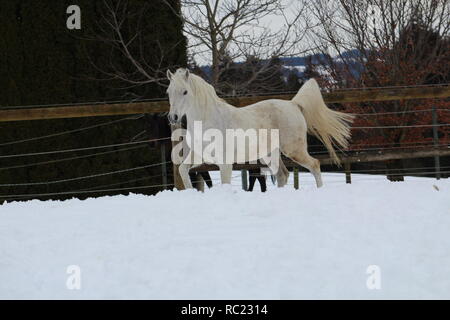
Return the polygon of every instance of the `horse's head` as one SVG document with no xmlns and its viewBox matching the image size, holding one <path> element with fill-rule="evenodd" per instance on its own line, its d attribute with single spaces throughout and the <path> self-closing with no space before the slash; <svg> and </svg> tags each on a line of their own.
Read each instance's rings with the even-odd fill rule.
<svg viewBox="0 0 450 320">
<path fill-rule="evenodd" d="M 186 69 L 179 68 L 175 73 L 171 73 L 169 69 L 167 72 L 167 76 L 170 81 L 170 84 L 167 90 L 168 96 L 169 96 L 170 108 L 168 115 L 169 122 L 172 124 L 179 124 L 182 120 L 190 106 L 191 102 L 192 94 L 192 89 L 190 83 L 190 72 Z"/>
<path fill-rule="evenodd" d="M 225 102 L 218 97 L 213 86 L 212 86 L 199 76 L 192 74 L 186 69 L 180 68 L 174 74 L 167 70 L 167 76 L 170 81 L 170 84 L 167 90 L 169 96 L 170 108 L 168 116 L 169 122 L 172 124 L 179 124 L 185 115 L 189 121 L 197 121 L 201 119 L 207 119 L 210 115 L 210 110 Z"/>
</svg>

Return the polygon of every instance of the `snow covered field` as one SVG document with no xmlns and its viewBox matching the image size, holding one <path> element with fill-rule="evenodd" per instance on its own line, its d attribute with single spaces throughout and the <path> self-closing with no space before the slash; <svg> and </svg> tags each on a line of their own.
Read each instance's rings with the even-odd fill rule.
<svg viewBox="0 0 450 320">
<path fill-rule="evenodd" d="M 346 185 L 341 174 L 324 174 L 325 187 L 318 190 L 313 185 L 311 175 L 300 174 L 301 190 L 296 191 L 290 185 L 283 189 L 272 188 L 266 193 L 247 193 L 240 190 L 240 176 L 236 176 L 233 189 L 217 187 L 202 193 L 192 191 L 174 192 L 166 191 L 154 196 L 130 195 L 80 201 L 11 203 L 0 207 L 0 298 L 63 299 L 99 298 L 122 299 L 285 299 L 340 298 L 345 299 L 450 298 L 450 181 L 424 178 L 409 178 L 405 183 L 392 183 L 381 177 L 352 175 L 353 185 Z M 67 268 L 72 265 L 80 266 L 81 274 L 81 290 L 69 290 L 66 286 Z M 367 289 L 367 278 L 375 276 L 366 273 L 368 266 L 379 266 L 381 289 Z"/>
</svg>

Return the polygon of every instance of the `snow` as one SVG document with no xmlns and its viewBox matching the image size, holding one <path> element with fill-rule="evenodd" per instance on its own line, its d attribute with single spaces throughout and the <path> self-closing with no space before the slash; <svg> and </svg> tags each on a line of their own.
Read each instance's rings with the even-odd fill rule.
<svg viewBox="0 0 450 320">
<path fill-rule="evenodd" d="M 273 187 L 266 193 L 240 191 L 240 175 L 236 173 L 232 188 L 218 186 L 203 193 L 192 191 L 165 191 L 153 196 L 136 195 L 107 197 L 97 199 L 44 202 L 36 201 L 0 205 L 0 298 L 5 299 L 313 299 L 450 299 L 450 182 L 446 179 L 438 181 L 428 178 L 407 178 L 406 182 L 393 183 L 380 176 L 352 175 L 353 183 L 347 186 L 343 174 L 324 174 L 324 188 L 316 189 L 309 173 L 300 174 L 301 190 L 294 190 L 292 185 L 279 189 Z M 81 273 L 81 290 L 69 290 L 66 286 L 67 268 L 72 265 L 79 266 Z M 372 265 L 379 266 L 381 288 L 371 290 L 365 285 L 370 276 L 366 271 Z M 254 189 L 259 191 L 258 182 Z"/>
<path fill-rule="evenodd" d="M 302 73 L 306 70 L 306 66 L 302 65 L 297 65 L 293 66 L 287 65 L 282 66 L 286 69 L 288 69 L 290 71 L 296 71 L 300 73 Z"/>
</svg>

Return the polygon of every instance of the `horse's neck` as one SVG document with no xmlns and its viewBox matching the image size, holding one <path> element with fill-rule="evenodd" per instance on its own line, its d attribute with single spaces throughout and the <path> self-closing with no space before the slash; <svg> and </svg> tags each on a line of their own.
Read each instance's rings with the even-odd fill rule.
<svg viewBox="0 0 450 320">
<path fill-rule="evenodd" d="M 192 108 L 191 111 L 187 113 L 187 128 L 190 132 L 193 128 L 195 121 L 201 121 L 203 128 L 207 129 L 210 128 L 215 128 L 219 129 L 222 125 L 224 120 L 228 118 L 228 114 L 230 113 L 230 109 L 225 105 L 212 105 L 208 106 L 203 106 L 204 110 L 197 108 Z"/>
</svg>

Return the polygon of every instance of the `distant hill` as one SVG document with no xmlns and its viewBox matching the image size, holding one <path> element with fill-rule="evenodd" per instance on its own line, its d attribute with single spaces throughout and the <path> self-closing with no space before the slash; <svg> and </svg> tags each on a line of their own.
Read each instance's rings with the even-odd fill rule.
<svg viewBox="0 0 450 320">
<path fill-rule="evenodd" d="M 313 65 L 320 65 L 330 59 L 330 58 L 323 54 L 316 54 L 303 57 L 299 57 L 281 58 L 285 65 L 286 75 L 291 71 L 295 71 L 300 78 L 304 78 L 304 70 L 305 70 L 309 59 Z M 359 58 L 360 54 L 359 50 L 353 50 L 349 51 L 343 52 L 341 56 L 336 56 L 332 58 L 335 63 L 339 66 L 344 64 L 343 59 L 348 63 L 350 67 L 350 71 L 357 77 L 362 73 L 363 67 L 359 62 Z M 320 73 L 322 68 L 319 67 L 318 70 Z"/>
<path fill-rule="evenodd" d="M 283 72 L 286 77 L 290 72 L 294 71 L 299 78 L 304 78 L 304 73 L 309 59 L 313 64 L 320 65 L 324 61 L 330 58 L 323 54 L 316 54 L 314 55 L 309 55 L 301 57 L 293 57 L 283 58 L 279 59 L 284 63 L 284 68 Z M 363 67 L 358 60 L 360 53 L 358 49 L 347 51 L 342 53 L 342 57 L 336 56 L 332 58 L 336 64 L 343 64 L 343 59 L 349 63 L 351 72 L 357 77 L 362 73 Z M 209 77 L 211 74 L 211 66 L 206 65 L 199 68 Z M 321 68 L 319 68 L 320 73 Z"/>
</svg>

